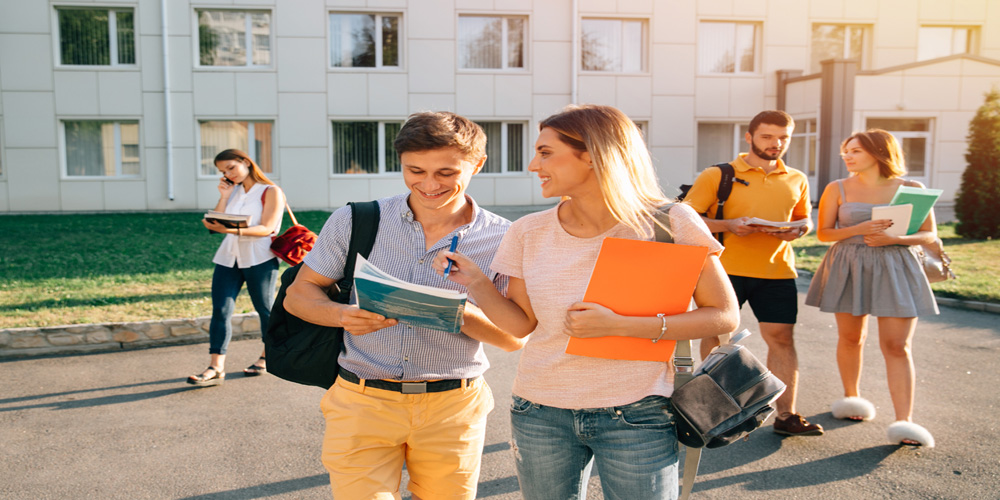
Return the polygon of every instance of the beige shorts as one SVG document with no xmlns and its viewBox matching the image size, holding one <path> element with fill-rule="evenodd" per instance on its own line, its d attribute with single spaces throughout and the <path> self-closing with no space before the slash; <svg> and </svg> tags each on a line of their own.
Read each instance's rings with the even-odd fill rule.
<svg viewBox="0 0 1000 500">
<path fill-rule="evenodd" d="M 323 397 L 321 406 L 326 422 L 322 460 L 330 476 L 334 500 L 399 499 L 401 475 L 404 462 L 410 477 L 407 489 L 423 500 L 446 499 L 475 499 L 485 438 L 486 418 L 494 405 L 492 391 L 480 376 L 470 382 L 465 387 L 437 393 L 407 394 L 368 387 L 339 378 Z"/>
</svg>

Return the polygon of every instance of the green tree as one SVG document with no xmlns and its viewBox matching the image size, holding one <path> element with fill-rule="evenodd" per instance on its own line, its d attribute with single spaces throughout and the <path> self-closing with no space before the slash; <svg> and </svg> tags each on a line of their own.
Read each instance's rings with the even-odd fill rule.
<svg viewBox="0 0 1000 500">
<path fill-rule="evenodd" d="M 1000 170 L 1000 92 L 995 88 L 986 94 L 985 102 L 978 110 L 969 127 L 967 160 L 967 167 L 963 173 L 960 188 L 957 195 L 955 209 L 958 222 L 956 232 L 965 238 L 980 239 L 990 239 L 1000 237 Z"/>
</svg>

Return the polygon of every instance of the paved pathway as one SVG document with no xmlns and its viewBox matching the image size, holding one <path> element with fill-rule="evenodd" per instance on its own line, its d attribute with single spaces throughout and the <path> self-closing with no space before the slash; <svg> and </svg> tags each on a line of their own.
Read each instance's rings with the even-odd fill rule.
<svg viewBox="0 0 1000 500">
<path fill-rule="evenodd" d="M 322 390 L 288 383 L 274 377 L 242 378 L 238 372 L 259 353 L 259 340 L 245 340 L 232 343 L 228 381 L 221 387 L 196 389 L 184 383 L 184 377 L 206 366 L 206 344 L 165 347 L 136 351 L 0 362 L 3 385 L 0 395 L 1 499 L 105 498 L 110 499 L 311 499 L 329 498 L 326 476 L 319 460 L 323 422 L 317 406 Z M 914 347 L 917 369 L 916 420 L 933 432 L 939 445 L 932 450 L 895 447 L 885 443 L 885 428 L 891 421 L 891 408 L 875 333 L 868 341 L 863 389 L 880 411 L 873 423 L 848 424 L 831 418 L 827 405 L 841 393 L 834 358 L 836 334 L 832 316 L 804 307 L 796 333 L 801 362 L 800 412 L 828 428 L 825 437 L 780 439 L 768 427 L 727 448 L 706 451 L 694 499 L 851 498 L 999 498 L 1000 464 L 994 447 L 998 433 L 996 410 L 1000 402 L 1000 333 L 996 315 L 944 308 L 940 316 L 920 322 Z M 487 375 L 498 405 L 491 415 L 479 498 L 520 499 L 508 443 L 509 429 L 506 408 L 519 354 L 488 350 L 493 366 Z M 765 351 L 759 337 L 746 342 L 761 357 Z M 588 498 L 601 498 L 597 477 Z M 745 323 L 753 329 L 753 320 L 744 312 Z"/>
</svg>

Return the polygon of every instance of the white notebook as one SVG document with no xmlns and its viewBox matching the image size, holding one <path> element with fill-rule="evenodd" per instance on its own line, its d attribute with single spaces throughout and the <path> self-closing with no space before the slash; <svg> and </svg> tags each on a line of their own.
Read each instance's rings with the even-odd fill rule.
<svg viewBox="0 0 1000 500">
<path fill-rule="evenodd" d="M 892 220 L 893 224 L 884 232 L 890 236 L 902 236 L 907 234 L 908 229 L 913 208 L 913 204 L 901 204 L 903 205 L 877 206 L 872 208 L 872 220 L 887 219 Z"/>
</svg>

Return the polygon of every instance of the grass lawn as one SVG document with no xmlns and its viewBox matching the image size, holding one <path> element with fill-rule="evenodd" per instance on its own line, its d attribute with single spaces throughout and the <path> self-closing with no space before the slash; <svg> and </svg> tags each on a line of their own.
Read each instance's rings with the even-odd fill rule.
<svg viewBox="0 0 1000 500">
<path fill-rule="evenodd" d="M 61 215 L 0 215 L 0 324 L 0 328 L 29 327 L 206 316 L 211 314 L 210 287 L 213 264 L 211 260 L 221 240 L 221 235 L 209 235 L 201 224 L 200 213 Z M 940 232 L 960 280 L 933 285 L 942 296 L 1000 303 L 1000 241 L 978 241 L 956 238 L 953 226 L 941 225 Z M 815 270 L 827 247 L 811 236 L 795 242 L 799 268 Z M 301 223 L 318 233 L 330 213 L 322 211 L 296 213 Z M 249 298 L 244 291 L 237 302 L 236 312 L 253 312 Z"/>
</svg>

